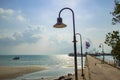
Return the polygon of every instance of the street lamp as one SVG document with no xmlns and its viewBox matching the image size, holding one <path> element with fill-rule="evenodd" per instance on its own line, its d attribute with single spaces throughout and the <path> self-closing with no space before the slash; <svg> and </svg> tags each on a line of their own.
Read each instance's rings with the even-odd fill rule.
<svg viewBox="0 0 120 80">
<path fill-rule="evenodd" d="M 102 43 L 100 43 L 99 47 L 102 48 L 103 60 L 103 64 L 104 62 L 104 47 Z"/>
<path fill-rule="evenodd" d="M 72 13 L 73 27 L 73 34 L 74 48 L 74 59 L 75 73 L 75 80 L 78 80 L 77 65 L 77 55 L 76 42 L 75 29 L 75 24 L 74 11 L 70 8 L 66 7 L 62 9 L 61 9 L 58 16 L 57 21 L 57 23 L 52 27 L 59 28 L 63 28 L 67 26 L 63 23 L 62 22 L 62 18 L 60 16 L 61 12 L 66 9 L 70 10 Z"/>
<path fill-rule="evenodd" d="M 80 33 L 77 33 L 75 34 L 80 36 L 80 38 L 81 50 L 81 62 L 82 72 L 81 76 L 84 76 L 83 69 L 83 57 L 82 44 L 82 37 Z"/>
</svg>

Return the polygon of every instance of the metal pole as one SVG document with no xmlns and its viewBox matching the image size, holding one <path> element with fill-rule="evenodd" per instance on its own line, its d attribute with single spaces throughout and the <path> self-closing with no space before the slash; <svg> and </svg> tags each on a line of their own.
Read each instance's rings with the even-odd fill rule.
<svg viewBox="0 0 120 80">
<path fill-rule="evenodd" d="M 102 43 L 102 47 L 103 59 L 103 64 L 104 62 L 104 47 Z"/>
<path fill-rule="evenodd" d="M 102 43 L 100 44 L 101 46 L 102 50 L 103 60 L 103 64 L 104 62 L 104 47 Z"/>
<path fill-rule="evenodd" d="M 66 8 L 61 9 L 59 13 L 59 17 L 60 19 L 60 15 L 63 10 L 67 9 L 71 11 L 72 13 L 73 25 L 73 34 L 74 46 L 74 60 L 75 72 L 75 80 L 79 80 L 78 79 L 77 66 L 77 53 L 76 42 L 75 29 L 75 24 L 74 11 L 70 8 L 66 7 Z"/>
<path fill-rule="evenodd" d="M 82 39 L 81 34 L 77 33 L 75 34 L 80 36 L 80 38 L 81 50 L 81 62 L 82 72 L 81 76 L 84 76 L 83 67 L 83 57 L 82 44 Z"/>
</svg>

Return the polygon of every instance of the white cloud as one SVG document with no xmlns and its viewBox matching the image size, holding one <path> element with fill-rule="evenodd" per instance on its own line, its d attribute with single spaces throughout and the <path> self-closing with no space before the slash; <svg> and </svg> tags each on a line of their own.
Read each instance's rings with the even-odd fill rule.
<svg viewBox="0 0 120 80">
<path fill-rule="evenodd" d="M 14 40 L 18 40 L 22 39 L 23 35 L 22 32 L 15 32 L 13 35 L 13 37 L 16 39 Z"/>
<path fill-rule="evenodd" d="M 31 27 L 30 29 L 28 26 L 28 29 L 22 32 L 16 32 L 12 34 L 14 35 L 10 36 L 10 35 L 6 37 L 1 37 L 0 39 L 0 43 L 1 45 L 0 46 L 12 46 L 19 45 L 25 43 L 31 44 L 32 43 L 36 43 L 41 37 L 42 36 L 37 34 L 41 34 L 41 28 L 40 27 L 38 28 L 39 27 L 33 28 Z"/>
<path fill-rule="evenodd" d="M 20 11 L 17 11 L 12 9 L 8 9 L 0 8 L 0 15 L 1 19 L 0 20 L 4 21 L 5 20 L 9 22 L 14 22 L 14 23 L 18 22 L 16 23 L 20 22 L 18 23 L 22 22 L 26 22 L 27 18 L 26 20 L 25 16 L 23 16 L 22 11 L 18 10 Z"/>
<path fill-rule="evenodd" d="M 6 37 L 2 37 L 1 35 L 0 40 L 0 47 L 4 47 L 4 49 L 8 50 L 8 48 L 11 53 L 29 53 L 34 54 L 32 53 L 38 54 L 36 53 L 45 54 L 63 53 L 67 53 L 72 52 L 71 50 L 73 46 L 72 43 L 72 36 L 70 36 L 68 32 L 68 35 L 67 32 L 60 34 L 59 32 L 62 32 L 58 30 L 58 33 L 57 31 L 52 31 L 53 29 L 52 30 L 47 28 L 48 27 L 37 25 L 31 25 L 27 27 L 27 29 L 21 32 L 20 31 L 14 32 L 10 37 L 10 35 Z M 11 52 L 12 51 L 14 52 Z"/>
<path fill-rule="evenodd" d="M 6 9 L 0 8 L 0 14 L 2 14 L 13 15 L 14 14 L 14 10 L 12 9 Z"/>
<path fill-rule="evenodd" d="M 24 16 L 20 15 L 18 15 L 17 18 L 20 22 L 25 22 L 26 20 Z"/>
<path fill-rule="evenodd" d="M 10 9 L 8 9 L 4 12 L 10 15 L 13 15 L 14 14 L 14 10 Z"/>
<path fill-rule="evenodd" d="M 3 8 L 0 8 L 0 14 L 3 14 L 4 12 Z"/>
</svg>

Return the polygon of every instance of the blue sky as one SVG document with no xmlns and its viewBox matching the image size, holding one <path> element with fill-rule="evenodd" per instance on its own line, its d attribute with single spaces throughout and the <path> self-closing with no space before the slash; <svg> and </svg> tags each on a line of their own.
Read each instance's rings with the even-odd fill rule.
<svg viewBox="0 0 120 80">
<path fill-rule="evenodd" d="M 71 52 L 73 52 L 73 46 L 72 39 L 73 41 L 72 22 L 72 16 L 70 11 L 66 10 L 62 12 L 61 16 L 63 19 L 64 23 L 66 23 L 68 27 L 67 27 L 63 29 L 57 29 L 53 28 L 53 26 L 56 22 L 57 17 L 60 10 L 65 7 L 69 7 L 69 8 L 73 9 L 74 13 L 75 13 L 76 33 L 80 33 L 82 35 L 83 43 L 83 49 L 85 53 L 85 41 L 91 42 L 90 43 L 91 47 L 87 50 L 91 52 L 97 51 L 101 53 L 101 49 L 99 48 L 99 44 L 103 42 L 104 46 L 105 52 L 110 52 L 111 48 L 104 44 L 105 39 L 105 35 L 109 32 L 113 31 L 114 30 L 120 30 L 120 28 L 116 25 L 111 25 L 112 15 L 109 13 L 112 12 L 114 8 L 114 0 L 46 0 L 0 0 L 0 54 L 4 54 L 8 55 L 11 54 L 22 54 L 47 54 L 45 55 L 54 54 L 67 54 Z M 77 41 L 78 39 L 77 45 L 77 49 L 80 53 L 80 49 L 79 36 L 77 36 Z"/>
</svg>

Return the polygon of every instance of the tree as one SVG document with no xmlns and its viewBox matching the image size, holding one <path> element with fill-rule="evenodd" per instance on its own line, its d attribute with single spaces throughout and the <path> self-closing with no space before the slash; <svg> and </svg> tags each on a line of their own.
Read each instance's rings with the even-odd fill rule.
<svg viewBox="0 0 120 80">
<path fill-rule="evenodd" d="M 112 24 L 115 25 L 116 23 L 120 23 L 120 1 L 116 0 L 115 0 L 115 4 L 114 11 L 112 13 L 113 17 L 112 20 Z"/>
<path fill-rule="evenodd" d="M 106 36 L 105 44 L 106 44 L 112 48 L 111 53 L 112 54 L 114 59 L 116 63 L 120 66 L 120 36 L 119 31 L 113 31 L 112 33 L 108 33 Z"/>
</svg>

